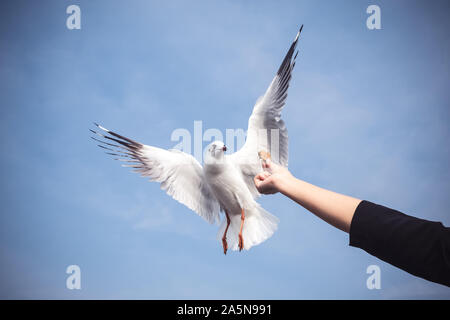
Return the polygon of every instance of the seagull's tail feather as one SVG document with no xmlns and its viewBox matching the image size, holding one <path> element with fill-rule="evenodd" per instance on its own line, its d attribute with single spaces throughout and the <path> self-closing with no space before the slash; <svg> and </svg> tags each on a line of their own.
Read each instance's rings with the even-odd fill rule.
<svg viewBox="0 0 450 320">
<path fill-rule="evenodd" d="M 246 211 L 242 235 L 244 242 L 244 249 L 248 250 L 252 247 L 261 243 L 271 237 L 277 229 L 279 219 L 264 209 L 258 204 L 256 202 L 256 206 L 252 209 Z M 227 241 L 229 249 L 234 250 L 239 250 L 238 246 L 239 240 L 238 236 L 240 228 L 241 218 L 240 214 L 236 215 L 230 215 L 230 225 L 227 234 Z M 218 240 L 221 240 L 226 227 L 226 219 L 224 219 L 219 229 L 217 236 Z"/>
</svg>

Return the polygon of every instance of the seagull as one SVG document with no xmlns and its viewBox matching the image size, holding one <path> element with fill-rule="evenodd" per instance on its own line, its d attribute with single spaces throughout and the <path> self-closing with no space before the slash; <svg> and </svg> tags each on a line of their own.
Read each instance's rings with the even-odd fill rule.
<svg viewBox="0 0 450 320">
<path fill-rule="evenodd" d="M 205 155 L 203 166 L 191 155 L 176 149 L 164 149 L 143 144 L 113 132 L 96 123 L 96 130 L 89 129 L 94 134 L 91 138 L 98 142 L 98 146 L 105 150 L 107 154 L 114 156 L 115 160 L 122 161 L 124 167 L 128 167 L 155 182 L 159 182 L 163 190 L 174 199 L 188 207 L 209 223 L 220 225 L 217 237 L 221 241 L 224 254 L 230 249 L 236 251 L 247 250 L 271 237 L 277 228 L 279 219 L 264 209 L 256 200 L 260 195 L 254 184 L 254 176 L 263 171 L 262 162 L 268 159 L 285 167 L 288 167 L 288 133 L 284 122 L 281 118 L 281 112 L 285 104 L 288 89 L 298 52 L 297 43 L 303 28 L 302 24 L 297 34 L 271 83 L 263 96 L 259 97 L 254 106 L 249 120 L 246 141 L 240 150 L 230 155 L 225 154 L 227 148 L 222 141 L 215 141 L 208 145 Z"/>
</svg>

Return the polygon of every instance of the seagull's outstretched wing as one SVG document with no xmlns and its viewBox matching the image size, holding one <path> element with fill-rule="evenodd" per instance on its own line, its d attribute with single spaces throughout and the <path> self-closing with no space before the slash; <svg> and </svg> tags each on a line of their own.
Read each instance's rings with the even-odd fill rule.
<svg viewBox="0 0 450 320">
<path fill-rule="evenodd" d="M 243 173 L 249 188 L 255 196 L 258 194 L 253 181 L 254 176 L 262 171 L 258 153 L 259 151 L 269 152 L 273 161 L 287 167 L 288 165 L 288 133 L 284 122 L 281 118 L 281 112 L 286 101 L 288 88 L 298 51 L 294 54 L 303 25 L 302 25 L 296 36 L 275 76 L 265 94 L 258 99 L 249 118 L 247 136 L 244 146 L 237 152 L 229 157 L 239 166 Z"/>
<path fill-rule="evenodd" d="M 100 138 L 92 137 L 95 141 L 100 143 L 98 146 L 104 149 L 106 153 L 115 156 L 116 160 L 124 162 L 123 166 L 132 168 L 143 176 L 149 177 L 151 181 L 161 182 L 161 188 L 176 200 L 185 205 L 210 223 L 219 222 L 219 204 L 204 179 L 202 167 L 194 157 L 178 150 L 166 150 L 159 148 L 142 144 L 115 133 L 97 124 L 95 125 L 104 132 L 102 133 L 93 130 L 89 130 Z"/>
</svg>

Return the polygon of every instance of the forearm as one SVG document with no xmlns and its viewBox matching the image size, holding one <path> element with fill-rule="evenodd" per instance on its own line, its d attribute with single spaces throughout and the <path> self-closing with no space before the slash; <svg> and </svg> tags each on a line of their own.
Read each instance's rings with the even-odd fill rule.
<svg viewBox="0 0 450 320">
<path fill-rule="evenodd" d="M 280 181 L 278 188 L 280 192 L 299 204 L 326 222 L 346 232 L 349 232 L 352 219 L 356 209 L 361 200 L 321 188 L 293 177 L 289 177 L 284 181 Z"/>
<path fill-rule="evenodd" d="M 431 281 L 450 286 L 450 228 L 444 227 L 442 223 L 429 221 L 409 216 L 395 210 L 324 189 L 295 178 L 286 168 L 275 164 L 269 159 L 262 163 L 265 171 L 255 176 L 254 181 L 258 191 L 265 194 L 282 193 L 333 226 L 349 233 L 351 246 L 358 247 L 379 258 L 406 271 Z"/>
</svg>

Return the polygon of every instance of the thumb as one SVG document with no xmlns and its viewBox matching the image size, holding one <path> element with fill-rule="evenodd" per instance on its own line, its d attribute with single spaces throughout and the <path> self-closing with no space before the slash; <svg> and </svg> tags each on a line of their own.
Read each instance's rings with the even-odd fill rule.
<svg viewBox="0 0 450 320">
<path fill-rule="evenodd" d="M 266 168 L 270 170 L 271 171 L 276 168 L 274 167 L 276 166 L 270 158 L 268 158 L 265 162 L 264 168 Z"/>
</svg>

